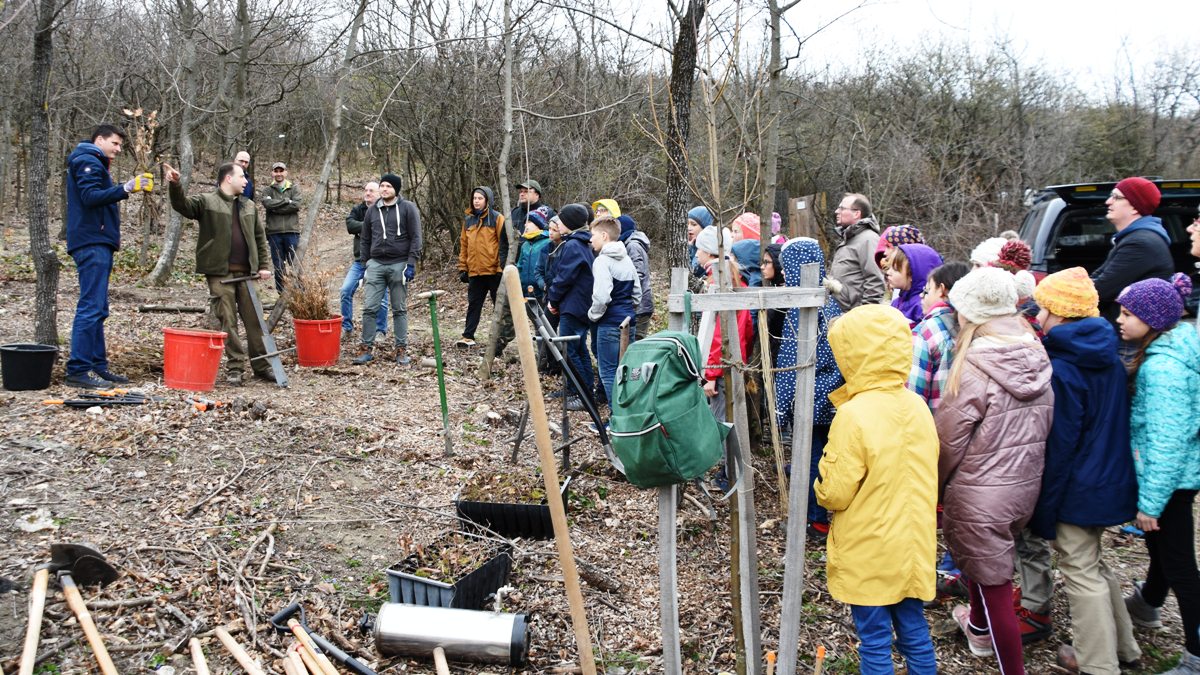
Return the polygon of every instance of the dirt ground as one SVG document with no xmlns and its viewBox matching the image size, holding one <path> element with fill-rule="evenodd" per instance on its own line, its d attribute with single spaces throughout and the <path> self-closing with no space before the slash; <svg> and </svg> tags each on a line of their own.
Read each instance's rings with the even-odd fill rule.
<svg viewBox="0 0 1200 675">
<path fill-rule="evenodd" d="M 223 625 L 274 673 L 289 642 L 274 634 L 268 617 L 292 601 L 303 602 L 313 629 L 381 672 L 434 672 L 428 659 L 380 658 L 356 625 L 388 598 L 385 568 L 457 526 L 452 500 L 476 474 L 540 474 L 532 439 L 509 462 L 516 417 L 526 398 L 513 349 L 488 383 L 477 380 L 478 352 L 454 350 L 465 312 L 465 293 L 445 252 L 428 255 L 410 293 L 444 287 L 440 315 L 455 456 L 444 458 L 437 381 L 432 368 L 399 366 L 384 357 L 365 367 L 350 365 L 354 341 L 343 343 L 342 359 L 332 368 L 301 368 L 285 355 L 290 388 L 254 380 L 239 389 L 222 384 L 203 396 L 229 404 L 209 411 L 196 411 L 188 393 L 162 387 L 162 327 L 203 327 L 203 315 L 138 313 L 138 304 L 204 305 L 205 285 L 190 271 L 194 245 L 190 229 L 179 256 L 181 270 L 168 288 L 145 287 L 130 254 L 123 254 L 113 281 L 107 339 L 112 368 L 132 377 L 137 389 L 162 399 L 144 406 L 85 410 L 43 405 L 42 399 L 70 397 L 74 392 L 62 385 L 64 350 L 49 391 L 0 392 L 0 667 L 14 673 L 25 629 L 30 578 L 54 541 L 91 541 L 123 572 L 118 582 L 83 592 L 120 670 L 133 673 L 166 665 L 192 673 L 186 650 L 166 653 L 194 618 L 213 672 L 239 672 L 211 631 Z M 661 672 L 654 493 L 634 489 L 609 468 L 594 437 L 586 436 L 572 448 L 569 517 L 575 554 L 597 571 L 583 587 L 597 661 L 606 673 Z M 734 670 L 728 579 L 728 507 L 718 503 L 715 524 L 692 500 L 680 503 L 678 563 L 683 652 L 689 674 Z M 503 610 L 531 615 L 529 666 L 523 669 L 455 663 L 455 672 L 571 672 L 576 648 L 553 541 L 515 540 L 511 592 L 502 597 Z M 802 633 L 801 670 L 810 671 L 818 644 L 827 648 L 826 672 L 857 672 L 856 642 L 849 611 L 825 592 L 823 547 L 810 544 Z M 757 458 L 756 497 L 764 648 L 776 645 L 783 573 L 784 532 L 769 452 Z M 33 281 L 24 232 L 10 228 L 0 262 L 0 343 L 31 340 Z M 52 584 L 39 648 L 40 672 L 91 673 L 96 667 L 76 622 Z M 950 626 L 948 605 L 929 611 L 940 667 L 946 673 L 994 672 L 995 661 L 974 659 Z M 338 270 L 331 307 L 350 255 L 344 204 L 324 209 L 313 242 L 324 266 Z M 1183 646 L 1174 599 L 1170 599 L 1165 630 L 1139 633 L 1147 673 L 1164 670 Z M 1112 530 L 1105 557 L 1126 584 L 1145 573 L 1146 559 L 1142 543 Z M 1054 637 L 1025 651 L 1030 673 L 1055 673 L 1054 650 L 1070 637 L 1066 600 L 1056 594 Z M 76 275 L 64 252 L 57 325 L 65 344 L 77 296 Z M 410 315 L 410 349 L 416 361 L 433 354 L 429 314 L 415 299 Z M 290 320 L 274 331 L 282 347 L 293 344 Z M 559 421 L 561 401 L 551 400 L 551 421 Z M 587 420 L 578 412 L 571 417 L 576 433 Z M 543 390 L 558 390 L 559 382 L 546 377 Z"/>
</svg>

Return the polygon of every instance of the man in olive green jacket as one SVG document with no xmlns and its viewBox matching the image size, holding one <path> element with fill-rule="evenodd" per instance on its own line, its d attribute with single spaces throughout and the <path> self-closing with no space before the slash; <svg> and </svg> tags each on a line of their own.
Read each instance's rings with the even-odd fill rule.
<svg viewBox="0 0 1200 675">
<path fill-rule="evenodd" d="M 256 274 L 260 280 L 271 279 L 266 234 L 253 202 L 242 197 L 246 179 L 243 168 L 230 162 L 218 168 L 216 191 L 188 197 L 181 186 L 179 171 L 164 164 L 164 173 L 169 185 L 169 195 L 172 208 L 184 217 L 198 222 L 199 229 L 196 247 L 196 272 L 206 276 L 210 299 L 210 310 L 227 336 L 225 343 L 228 382 L 236 386 L 242 383 L 245 364 L 248 360 L 247 351 L 238 334 L 238 316 L 245 326 L 250 357 L 266 355 L 261 326 L 246 283 L 222 284 L 222 280 Z M 274 381 L 269 364 L 263 359 L 249 361 L 256 377 Z M 237 228 L 232 227 L 235 207 L 239 215 Z"/>
<path fill-rule="evenodd" d="M 300 194 L 294 183 L 289 180 L 286 165 L 282 162 L 275 162 L 272 167 L 273 182 L 261 191 L 260 199 L 266 212 L 266 230 L 274 272 L 276 290 L 282 293 L 285 266 L 292 263 L 299 240 L 300 228 L 298 213 L 300 209 Z"/>
</svg>

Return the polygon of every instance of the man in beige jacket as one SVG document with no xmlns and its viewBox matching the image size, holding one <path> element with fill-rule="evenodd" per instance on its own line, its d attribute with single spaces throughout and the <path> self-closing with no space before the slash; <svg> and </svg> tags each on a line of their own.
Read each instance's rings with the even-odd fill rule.
<svg viewBox="0 0 1200 675">
<path fill-rule="evenodd" d="M 855 193 L 846 193 L 835 211 L 837 230 L 841 240 L 834 249 L 828 273 L 824 281 L 825 287 L 845 311 L 861 305 L 880 303 L 884 296 L 884 281 L 882 271 L 876 263 L 873 256 L 879 240 L 879 227 L 872 214 L 870 203 L 864 195 Z"/>
</svg>

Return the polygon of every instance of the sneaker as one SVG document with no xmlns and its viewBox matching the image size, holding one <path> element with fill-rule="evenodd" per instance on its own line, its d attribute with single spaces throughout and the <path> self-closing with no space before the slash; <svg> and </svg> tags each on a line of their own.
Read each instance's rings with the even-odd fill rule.
<svg viewBox="0 0 1200 675">
<path fill-rule="evenodd" d="M 952 597 L 967 598 L 969 594 L 965 580 L 961 573 L 956 574 L 938 573 L 936 583 L 936 589 L 938 596 L 947 597 Z"/>
<path fill-rule="evenodd" d="M 551 399 L 559 399 L 563 397 L 566 391 L 561 389 L 546 395 L 546 398 Z"/>
<path fill-rule="evenodd" d="M 127 384 L 131 381 L 128 377 L 113 373 L 107 370 L 98 370 L 94 373 L 100 378 L 114 384 Z"/>
<path fill-rule="evenodd" d="M 1052 632 L 1051 616 L 1047 613 L 1037 613 L 1023 607 L 1016 609 L 1016 615 L 1023 645 L 1029 645 L 1049 638 Z"/>
<path fill-rule="evenodd" d="M 953 618 L 966 637 L 971 653 L 978 657 L 988 657 L 994 654 L 990 636 L 989 630 L 980 631 L 970 624 L 970 608 L 965 605 L 958 605 L 951 610 Z"/>
<path fill-rule="evenodd" d="M 1200 675 L 1200 656 L 1193 655 L 1185 650 L 1182 654 L 1180 661 L 1176 667 L 1163 674 L 1165 675 Z"/>
<path fill-rule="evenodd" d="M 572 395 L 567 397 L 565 404 L 566 411 L 580 411 L 584 410 L 584 405 L 581 399 L 577 396 Z"/>
<path fill-rule="evenodd" d="M 396 363 L 399 365 L 409 365 L 412 361 L 411 357 L 408 356 L 406 352 L 406 347 L 402 346 L 396 346 Z"/>
<path fill-rule="evenodd" d="M 64 382 L 67 385 L 82 389 L 109 389 L 113 383 L 100 377 L 93 370 L 88 372 L 80 374 L 66 376 Z"/>
<path fill-rule="evenodd" d="M 371 345 L 361 345 L 359 355 L 351 362 L 356 365 L 364 365 L 373 361 L 372 349 Z"/>
<path fill-rule="evenodd" d="M 808 538 L 817 542 L 825 542 L 828 537 L 830 527 L 828 523 L 823 523 L 812 521 L 808 521 L 806 528 L 806 534 Z"/>
<path fill-rule="evenodd" d="M 231 386 L 243 386 L 244 375 L 242 371 L 229 371 L 226 378 L 226 383 Z"/>
<path fill-rule="evenodd" d="M 1132 595 L 1125 597 L 1124 601 L 1132 622 L 1136 625 L 1143 628 L 1162 628 L 1162 622 L 1159 608 L 1152 606 L 1143 599 L 1142 592 L 1143 582 L 1134 584 Z"/>
<path fill-rule="evenodd" d="M 468 349 L 477 345 L 474 339 L 466 337 L 463 337 L 455 343 L 455 347 L 462 349 Z"/>
</svg>

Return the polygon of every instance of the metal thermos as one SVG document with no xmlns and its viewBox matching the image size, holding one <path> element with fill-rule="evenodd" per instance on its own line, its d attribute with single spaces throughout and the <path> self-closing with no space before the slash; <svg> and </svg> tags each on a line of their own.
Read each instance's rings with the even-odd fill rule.
<svg viewBox="0 0 1200 675">
<path fill-rule="evenodd" d="M 442 647 L 448 659 L 456 661 L 497 663 L 518 666 L 524 664 L 528 650 L 528 629 L 526 615 L 391 603 L 384 603 L 380 609 L 374 623 L 374 638 L 377 651 L 383 656 L 427 656 L 437 647 Z"/>
</svg>

